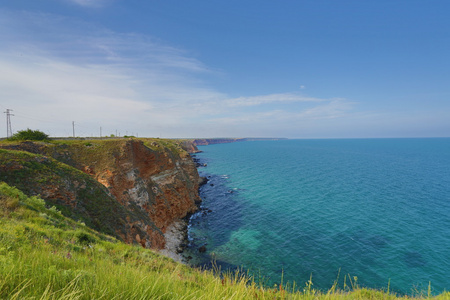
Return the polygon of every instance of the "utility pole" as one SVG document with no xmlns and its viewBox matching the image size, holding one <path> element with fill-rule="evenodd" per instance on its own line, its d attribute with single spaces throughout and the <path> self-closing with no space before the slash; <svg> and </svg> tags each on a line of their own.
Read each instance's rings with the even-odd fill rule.
<svg viewBox="0 0 450 300">
<path fill-rule="evenodd" d="M 100 127 L 100 137 L 102 137 L 102 127 Z"/>
<path fill-rule="evenodd" d="M 7 119 L 7 138 L 13 137 L 12 136 L 11 119 L 10 117 L 15 115 L 11 114 L 12 109 L 5 109 L 7 110 L 3 113 L 6 113 Z"/>
<path fill-rule="evenodd" d="M 74 128 L 75 124 L 75 121 L 72 121 L 73 133 L 73 138 L 75 138 L 75 126 Z"/>
</svg>

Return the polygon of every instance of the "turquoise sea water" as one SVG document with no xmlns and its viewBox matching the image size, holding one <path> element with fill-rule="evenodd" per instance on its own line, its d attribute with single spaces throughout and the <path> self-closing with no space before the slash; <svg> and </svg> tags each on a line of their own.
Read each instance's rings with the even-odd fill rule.
<svg viewBox="0 0 450 300">
<path fill-rule="evenodd" d="M 268 286 L 282 281 L 294 281 L 301 287 L 312 276 L 313 288 L 329 289 L 340 273 L 341 285 L 344 275 L 357 276 L 359 285 L 375 288 L 388 288 L 396 292 L 410 294 L 417 290 L 427 290 L 429 282 L 435 293 L 450 289 L 450 139 L 431 139 L 367 139 L 299 140 L 244 142 L 199 147 L 203 152 L 195 156 L 208 166 L 199 168 L 200 174 L 209 178 L 209 182 L 201 188 L 202 210 L 191 218 L 189 234 L 191 244 L 185 255 L 191 255 L 193 264 L 207 264 L 213 258 L 224 268 L 242 267 L 257 277 L 263 275 Z M 198 253 L 197 248 L 206 245 L 206 253 Z"/>
</svg>

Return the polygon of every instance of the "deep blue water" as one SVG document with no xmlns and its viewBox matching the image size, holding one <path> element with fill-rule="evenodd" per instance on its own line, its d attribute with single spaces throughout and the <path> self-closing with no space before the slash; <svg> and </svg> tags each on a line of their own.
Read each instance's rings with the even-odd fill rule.
<svg viewBox="0 0 450 300">
<path fill-rule="evenodd" d="M 434 293 L 450 290 L 450 139 L 367 139 L 299 140 L 244 142 L 199 147 L 203 152 L 195 156 L 208 166 L 199 168 L 200 174 L 209 178 L 209 182 L 201 188 L 202 210 L 192 218 L 189 233 L 192 245 L 185 254 L 193 256 L 192 264 L 207 264 L 213 257 L 222 268 L 241 266 L 257 278 L 262 275 L 267 286 L 287 280 L 301 286 L 312 276 L 313 288 L 329 289 L 340 273 L 341 288 L 344 275 L 357 276 L 359 285 L 375 288 L 383 288 L 408 295 L 417 290 L 427 290 L 430 281 Z M 208 252 L 201 254 L 196 249 L 205 244 Z"/>
</svg>

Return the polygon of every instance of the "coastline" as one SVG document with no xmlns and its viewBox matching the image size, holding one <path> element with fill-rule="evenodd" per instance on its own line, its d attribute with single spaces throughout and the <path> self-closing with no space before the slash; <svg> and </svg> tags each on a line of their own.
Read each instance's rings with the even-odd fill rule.
<svg viewBox="0 0 450 300">
<path fill-rule="evenodd" d="M 189 260 L 193 258 L 190 256 L 187 257 L 183 255 L 184 251 L 189 246 L 188 236 L 189 232 L 188 231 L 190 219 L 192 215 L 202 210 L 201 203 L 197 203 L 197 210 L 194 212 L 187 215 L 182 219 L 177 220 L 168 226 L 166 232 L 164 233 L 165 241 L 165 245 L 164 249 L 158 250 L 159 253 L 176 261 L 189 266 Z M 196 158 L 195 154 L 201 152 L 197 148 L 196 151 L 191 153 L 191 157 L 196 166 L 196 169 L 207 166 L 206 164 L 200 161 L 200 159 Z M 199 177 L 199 189 L 208 182 L 208 179 L 205 177 Z"/>
</svg>

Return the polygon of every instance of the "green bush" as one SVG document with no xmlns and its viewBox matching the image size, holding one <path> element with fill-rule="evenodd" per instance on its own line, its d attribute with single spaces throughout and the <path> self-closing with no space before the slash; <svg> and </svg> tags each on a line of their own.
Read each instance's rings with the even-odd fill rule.
<svg viewBox="0 0 450 300">
<path fill-rule="evenodd" d="M 81 229 L 80 229 L 75 232 L 75 236 L 78 243 L 84 245 L 95 244 L 97 241 L 93 235 L 89 234 L 85 231 Z"/>
<path fill-rule="evenodd" d="M 48 135 L 41 131 L 37 130 L 36 130 L 26 129 L 28 130 L 23 130 L 19 131 L 9 138 L 9 140 L 19 141 L 24 140 L 45 141 L 50 139 Z"/>
</svg>

